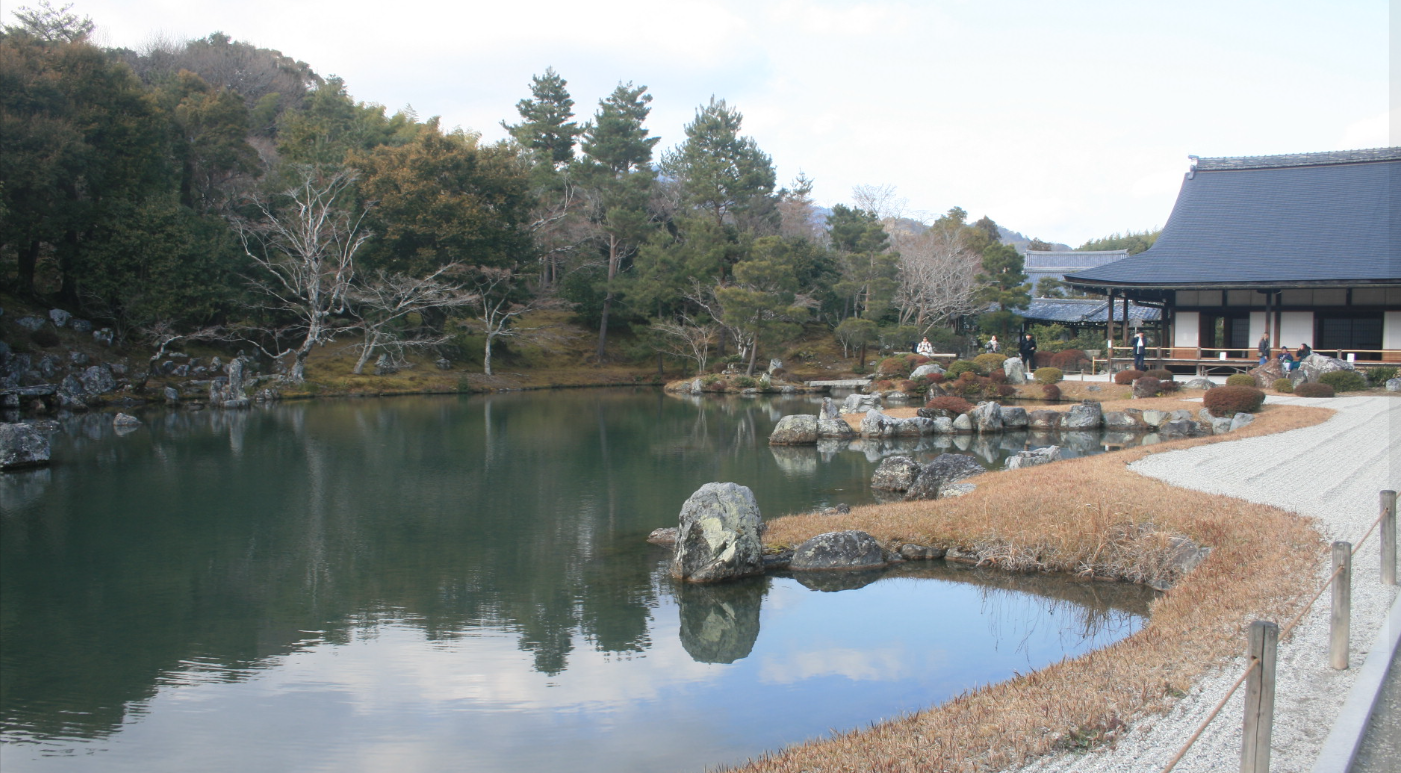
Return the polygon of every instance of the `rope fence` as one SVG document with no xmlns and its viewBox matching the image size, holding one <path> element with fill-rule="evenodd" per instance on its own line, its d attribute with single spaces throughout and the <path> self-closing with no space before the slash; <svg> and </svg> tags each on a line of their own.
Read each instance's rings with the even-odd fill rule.
<svg viewBox="0 0 1401 773">
<path fill-rule="evenodd" d="M 1396 507 L 1397 491 L 1385 490 L 1380 492 L 1380 513 L 1355 546 L 1341 540 L 1332 544 L 1333 571 L 1300 611 L 1281 629 L 1271 621 L 1254 621 L 1249 628 L 1247 653 L 1249 662 L 1245 670 L 1163 769 L 1161 773 L 1170 773 L 1184 757 L 1243 684 L 1247 686 L 1241 765 L 1241 773 L 1269 773 L 1277 643 L 1295 628 L 1324 592 L 1333 588 L 1333 601 L 1330 619 L 1330 664 L 1337 669 L 1348 669 L 1351 608 L 1351 559 L 1380 526 L 1381 583 L 1396 586 Z"/>
</svg>

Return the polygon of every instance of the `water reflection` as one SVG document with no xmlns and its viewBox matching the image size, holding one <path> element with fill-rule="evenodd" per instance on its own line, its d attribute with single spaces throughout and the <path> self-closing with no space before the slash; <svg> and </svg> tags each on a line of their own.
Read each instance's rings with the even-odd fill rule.
<svg viewBox="0 0 1401 773">
<path fill-rule="evenodd" d="M 776 455 L 765 442 L 778 416 L 814 408 L 803 400 L 709 400 L 690 405 L 650 391 L 615 391 L 286 404 L 261 411 L 147 412 L 138 431 L 118 437 L 108 415 L 68 416 L 55 436 L 52 468 L 0 475 L 0 730 L 7 772 L 34 769 L 249 769 L 255 746 L 263 767 L 297 768 L 368 759 L 397 747 L 403 759 L 512 758 L 504 743 L 559 738 L 526 756 L 542 765 L 579 769 L 569 739 L 603 746 L 640 768 L 700 768 L 933 700 L 951 676 L 928 670 L 920 656 L 892 662 L 910 680 L 895 692 L 868 693 L 844 682 L 784 680 L 785 692 L 753 691 L 787 663 L 839 660 L 847 650 L 891 651 L 889 621 L 906 621 L 908 604 L 939 608 L 984 606 L 942 598 L 922 579 L 919 590 L 879 590 L 905 581 L 902 575 L 784 577 L 678 590 L 665 575 L 665 556 L 643 539 L 654 528 L 674 524 L 681 502 L 705 481 L 732 480 L 752 487 L 766 516 L 870 500 L 871 459 L 857 445 Z M 1052 660 L 1126 633 L 1144 612 L 1110 605 L 1122 628 L 1036 653 Z M 658 760 L 625 739 L 669 739 L 692 755 Z M 742 696 L 757 713 L 734 721 L 694 716 Z M 957 666 L 985 681 L 1006 678 L 1006 663 Z M 818 645 L 862 614 L 874 614 L 842 640 Z M 708 728 L 682 739 L 656 724 Z M 861 591 L 811 594 L 803 585 L 832 590 L 869 582 Z M 479 717 L 482 729 L 461 727 L 461 711 Z M 75 757 L 73 751 L 96 741 L 105 752 Z M 513 725 L 502 716 L 516 710 L 535 719 Z M 810 607 L 814 595 L 836 603 Z"/>
</svg>

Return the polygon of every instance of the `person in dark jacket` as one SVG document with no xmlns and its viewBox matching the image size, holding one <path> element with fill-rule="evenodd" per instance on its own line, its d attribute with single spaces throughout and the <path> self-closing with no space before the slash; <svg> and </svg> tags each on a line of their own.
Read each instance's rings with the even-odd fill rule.
<svg viewBox="0 0 1401 773">
<path fill-rule="evenodd" d="M 1034 369 L 1034 359 L 1037 349 L 1037 344 L 1032 334 L 1028 332 L 1019 340 L 1019 354 L 1027 371 L 1029 372 Z"/>
<path fill-rule="evenodd" d="M 1263 333 L 1258 343 L 1257 347 L 1259 355 L 1259 365 L 1263 365 L 1269 360 L 1270 350 L 1270 341 L 1268 333 Z"/>
<path fill-rule="evenodd" d="M 1135 333 L 1131 343 L 1135 370 L 1145 371 L 1145 360 L 1147 347 L 1146 343 L 1146 339 L 1143 332 L 1140 331 Z"/>
</svg>

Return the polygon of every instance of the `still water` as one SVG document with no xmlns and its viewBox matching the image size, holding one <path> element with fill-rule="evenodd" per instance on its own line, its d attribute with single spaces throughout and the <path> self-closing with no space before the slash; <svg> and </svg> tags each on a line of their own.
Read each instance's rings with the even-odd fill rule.
<svg viewBox="0 0 1401 773">
<path fill-rule="evenodd" d="M 924 706 L 1117 640 L 1142 626 L 1150 598 L 1142 589 L 1003 575 L 935 562 L 862 575 L 773 576 L 720 586 L 678 588 L 665 574 L 666 551 L 643 541 L 649 530 L 674 524 L 682 501 L 705 481 L 733 481 L 752 487 L 765 517 L 872 499 L 866 482 L 887 445 L 770 450 L 765 441 L 779 416 L 816 410 L 807 399 L 675 399 L 650 390 L 594 391 L 298 403 L 245 412 L 151 412 L 134 432 L 114 434 L 109 415 L 72 418 L 55 437 L 52 468 L 0 476 L 0 770 L 25 771 L 314 771 L 701 770 Z M 963 438 L 958 441 L 992 466 L 1008 449 Z M 927 456 L 942 450 L 926 442 L 902 449 Z"/>
</svg>

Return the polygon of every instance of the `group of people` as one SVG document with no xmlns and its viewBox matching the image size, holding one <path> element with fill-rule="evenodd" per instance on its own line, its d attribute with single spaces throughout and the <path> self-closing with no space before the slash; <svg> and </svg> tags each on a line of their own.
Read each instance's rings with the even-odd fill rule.
<svg viewBox="0 0 1401 773">
<path fill-rule="evenodd" d="M 1277 358 L 1281 364 L 1283 370 L 1286 374 L 1290 372 L 1296 364 L 1300 363 L 1314 352 L 1307 343 L 1301 343 L 1297 350 L 1292 352 L 1286 347 L 1282 347 L 1280 353 Z M 1257 347 L 1260 356 L 1258 364 L 1263 365 L 1268 361 L 1271 349 L 1268 333 L 1262 335 Z"/>
</svg>

